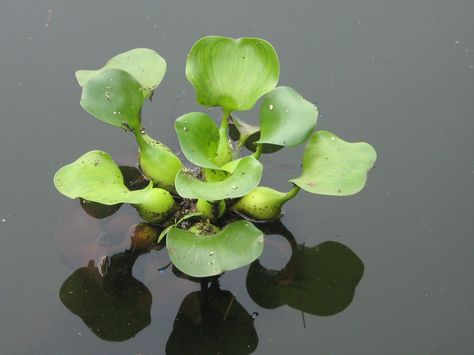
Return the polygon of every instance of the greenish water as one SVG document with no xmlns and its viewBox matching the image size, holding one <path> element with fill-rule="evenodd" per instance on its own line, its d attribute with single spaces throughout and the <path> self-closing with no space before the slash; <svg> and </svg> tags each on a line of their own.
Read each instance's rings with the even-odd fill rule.
<svg viewBox="0 0 474 355">
<path fill-rule="evenodd" d="M 379 2 L 374 0 L 340 1 L 141 1 L 24 1 L 0 3 L 0 237 L 0 354 L 196 354 L 200 348 L 206 353 L 226 353 L 283 354 L 470 354 L 474 352 L 473 218 L 474 48 L 474 2 L 416 1 Z M 207 304 L 199 305 L 201 284 L 176 276 L 172 269 L 158 270 L 169 262 L 165 250 L 139 255 L 129 252 L 129 228 L 140 220 L 132 208 L 123 207 L 113 216 L 100 221 L 88 216 L 78 204 L 59 195 L 51 182 L 55 170 L 93 148 L 107 151 L 121 164 L 134 165 L 136 148 L 130 137 L 91 118 L 79 106 L 80 89 L 73 76 L 76 69 L 98 67 L 113 55 L 135 47 L 151 47 L 168 61 L 168 72 L 152 102 L 146 104 L 143 115 L 147 132 L 177 149 L 172 123 L 182 113 L 203 110 L 194 102 L 194 93 L 183 72 L 187 51 L 198 38 L 208 34 L 263 37 L 274 45 L 281 62 L 280 84 L 293 87 L 320 107 L 319 127 L 350 141 L 367 140 L 378 150 L 378 161 L 363 192 L 348 198 L 321 197 L 303 193 L 287 205 L 282 225 L 268 227 L 265 251 L 257 264 L 225 274 L 208 288 Z M 286 181 L 300 173 L 301 147 L 263 156 L 267 169 L 263 183 L 276 188 L 288 189 Z M 90 303 L 88 296 L 73 298 L 78 284 L 92 290 L 100 301 Z M 110 266 L 107 280 L 88 266 L 90 260 Z M 310 301 L 290 297 L 302 287 L 311 295 Z M 316 265 L 314 273 L 301 273 L 301 265 Z M 77 304 L 91 313 L 73 314 Z M 105 293 L 94 288 L 97 282 L 106 284 Z M 254 120 L 256 110 L 240 116 Z"/>
</svg>

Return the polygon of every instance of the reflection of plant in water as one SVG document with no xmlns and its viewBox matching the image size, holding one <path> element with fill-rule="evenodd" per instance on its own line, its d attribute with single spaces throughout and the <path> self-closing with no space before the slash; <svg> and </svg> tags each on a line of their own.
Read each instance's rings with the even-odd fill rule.
<svg viewBox="0 0 474 355">
<path fill-rule="evenodd" d="M 279 221 L 259 225 L 266 235 L 282 235 L 291 245 L 292 255 L 285 268 L 280 271 L 266 270 L 257 259 L 250 266 L 247 276 L 247 290 L 251 298 L 261 307 L 271 309 L 287 304 L 292 308 L 314 315 L 327 316 L 340 312 L 348 306 L 353 298 L 355 289 L 363 274 L 363 262 L 347 247 L 339 243 L 327 241 L 311 248 L 297 243 L 290 231 Z M 103 259 L 100 265 L 95 266 L 92 260 L 87 267 L 78 268 L 63 284 L 60 291 L 61 301 L 70 311 L 79 316 L 99 338 L 110 341 L 124 341 L 134 336 L 150 324 L 152 295 L 146 286 L 132 276 L 132 268 L 138 257 L 152 250 L 160 250 L 162 243 L 157 247 L 149 242 L 158 235 L 159 230 L 144 222 L 133 227 L 130 249 Z M 191 348 L 193 354 L 249 354 L 256 350 L 258 338 L 254 325 L 255 315 L 251 315 L 242 307 L 233 294 L 220 288 L 217 276 L 202 278 L 192 278 L 173 267 L 173 272 L 177 277 L 200 284 L 200 291 L 190 293 L 183 300 L 174 321 L 173 328 L 166 345 L 166 354 L 186 354 Z"/>
<path fill-rule="evenodd" d="M 313 315 L 327 316 L 339 313 L 349 305 L 354 297 L 355 289 L 362 277 L 364 270 L 364 265 L 357 255 L 344 245 L 337 242 L 327 241 L 313 247 L 297 244 L 292 235 L 284 226 L 280 224 L 279 228 L 280 232 L 273 231 L 284 236 L 289 241 L 292 247 L 292 255 L 285 268 L 279 271 L 265 269 L 257 259 L 250 266 L 247 276 L 247 289 L 251 298 L 262 307 L 273 309 L 286 304 L 291 307 Z"/>
<path fill-rule="evenodd" d="M 253 38 L 234 39 L 214 36 L 201 38 L 192 48 L 186 61 L 186 76 L 195 89 L 198 102 L 207 107 L 219 106 L 224 111 L 219 127 L 208 114 L 196 112 L 186 114 L 176 119 L 175 127 L 181 148 L 188 161 L 194 164 L 195 168 L 186 168 L 178 157 L 166 145 L 149 137 L 141 123 L 141 111 L 145 100 L 150 97 L 165 75 L 166 64 L 163 58 L 152 50 L 140 48 L 117 55 L 111 59 L 99 70 L 79 71 L 75 74 L 82 89 L 81 106 L 92 115 L 110 125 L 119 127 L 133 134 L 139 147 L 138 160 L 143 177 L 137 176 L 135 181 L 149 182 L 139 188 L 133 188 L 124 181 L 124 172 L 107 153 L 98 150 L 90 151 L 59 170 L 54 177 L 55 188 L 70 198 L 81 198 L 84 208 L 92 215 L 97 203 L 112 206 L 101 217 L 111 214 L 124 202 L 133 205 L 145 221 L 162 225 L 165 229 L 159 239 L 166 237 L 167 247 L 172 262 L 181 271 L 195 277 L 212 276 L 247 265 L 260 256 L 263 250 L 263 233 L 249 221 L 235 220 L 231 211 L 253 220 L 266 221 L 277 219 L 280 215 L 283 204 L 295 197 L 301 188 L 310 193 L 338 196 L 351 195 L 361 190 L 365 184 L 368 172 L 376 160 L 375 150 L 368 143 L 349 143 L 326 131 L 314 131 L 318 114 L 317 108 L 290 87 L 276 87 L 279 76 L 279 60 L 271 44 L 261 39 Z M 283 147 L 294 147 L 307 142 L 302 161 L 302 174 L 290 181 L 294 186 L 287 192 L 282 192 L 260 185 L 263 169 L 259 159 L 262 153 L 274 152 Z M 259 126 L 253 126 L 235 117 L 234 112 L 252 109 L 261 97 Z M 244 145 L 255 153 L 238 157 Z M 230 135 L 236 138 L 235 147 L 231 142 Z"/>
<path fill-rule="evenodd" d="M 166 346 L 166 354 L 187 354 L 190 348 L 195 355 L 219 354 L 250 354 L 254 352 L 258 343 L 258 337 L 254 327 L 254 318 L 240 305 L 230 291 L 221 290 L 217 281 L 213 280 L 209 286 L 200 291 L 188 294 L 183 300 L 173 325 L 173 329 Z"/>
<path fill-rule="evenodd" d="M 152 300 L 152 296 L 146 286 L 132 276 L 131 269 L 140 252 L 127 251 L 103 260 L 97 267 L 92 260 L 88 266 L 76 270 L 63 284 L 60 291 L 60 298 L 64 305 L 73 313 L 79 316 L 90 329 L 100 338 L 109 341 L 124 341 L 134 336 L 140 331 L 149 325 L 151 320 L 150 311 Z"/>
</svg>

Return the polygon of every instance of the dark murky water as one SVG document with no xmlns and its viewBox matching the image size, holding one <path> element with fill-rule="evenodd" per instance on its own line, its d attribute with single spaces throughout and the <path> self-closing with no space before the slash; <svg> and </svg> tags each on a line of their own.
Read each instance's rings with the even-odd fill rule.
<svg viewBox="0 0 474 355">
<path fill-rule="evenodd" d="M 438 0 L 394 1 L 193 1 L 24 1 L 0 3 L 0 284 L 0 354 L 159 354 L 216 353 L 226 347 L 229 354 L 472 354 L 474 350 L 474 238 L 473 207 L 474 1 L 447 2 Z M 61 166 L 91 149 L 105 149 L 122 164 L 134 164 L 135 146 L 129 136 L 90 117 L 79 106 L 80 89 L 73 78 L 75 69 L 98 67 L 115 54 L 138 46 L 156 49 L 168 61 L 168 72 L 152 103 L 145 104 L 144 121 L 150 134 L 177 148 L 172 123 L 180 114 L 202 109 L 194 103 L 193 91 L 183 74 L 187 51 L 199 37 L 210 34 L 263 37 L 275 45 L 281 61 L 281 84 L 291 86 L 320 106 L 319 128 L 333 132 L 348 140 L 366 140 L 374 145 L 380 157 L 364 191 L 350 198 L 319 197 L 304 193 L 288 205 L 283 223 L 288 232 L 270 231 L 263 257 L 254 266 L 226 274 L 208 288 L 208 302 L 198 310 L 200 284 L 176 276 L 171 269 L 157 270 L 169 262 L 164 251 L 137 256 L 127 251 L 129 227 L 140 220 L 132 209 L 123 207 L 112 217 L 98 221 L 86 215 L 77 202 L 58 195 L 52 184 L 52 175 Z M 288 188 L 286 181 L 298 174 L 302 149 L 288 149 L 263 158 L 267 168 L 263 183 L 278 188 Z M 107 263 L 109 271 L 107 280 L 88 263 Z M 81 285 L 87 285 L 95 297 L 72 297 Z M 304 274 L 302 265 L 316 265 L 321 274 Z M 312 297 L 308 301 L 296 292 L 305 286 Z M 115 319 L 116 309 L 127 310 L 128 318 Z M 91 299 L 97 299 L 103 313 L 98 317 Z M 294 236 L 293 254 L 284 234 Z M 79 317 L 73 313 L 76 308 L 92 310 Z M 101 258 L 105 253 L 118 255 L 108 261 Z M 114 275 L 121 275 L 119 287 Z"/>
</svg>

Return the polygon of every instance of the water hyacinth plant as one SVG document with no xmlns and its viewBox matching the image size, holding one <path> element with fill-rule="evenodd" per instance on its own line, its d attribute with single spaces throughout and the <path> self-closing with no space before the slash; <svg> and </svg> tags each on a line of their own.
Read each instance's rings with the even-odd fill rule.
<svg viewBox="0 0 474 355">
<path fill-rule="evenodd" d="M 350 143 L 327 131 L 315 131 L 318 114 L 317 107 L 291 88 L 283 86 L 277 87 L 280 69 L 277 54 L 269 42 L 256 38 L 235 39 L 209 35 L 197 41 L 189 52 L 186 64 L 186 75 L 195 90 L 198 103 L 206 107 L 222 107 L 222 117 L 218 125 L 208 114 L 199 112 L 188 113 L 176 119 L 175 128 L 183 154 L 193 166 L 185 166 L 180 158 L 165 145 L 149 136 L 141 124 L 142 106 L 160 83 L 166 71 L 166 62 L 158 53 L 149 49 L 139 48 L 114 56 L 99 70 L 81 70 L 75 73 L 82 90 L 81 106 L 94 117 L 110 125 L 120 127 L 134 136 L 138 145 L 138 161 L 141 172 L 149 182 L 142 189 L 132 190 L 126 186 L 122 172 L 109 154 L 96 150 L 86 153 L 73 162 L 59 169 L 54 178 L 54 183 L 58 191 L 70 198 L 113 206 L 125 203 L 132 204 L 145 221 L 162 226 L 163 230 L 156 241 L 166 238 L 167 249 L 172 262 L 179 270 L 193 277 L 212 276 L 247 265 L 259 257 L 263 250 L 264 235 L 252 222 L 275 220 L 280 217 L 283 204 L 296 196 L 300 189 L 316 194 L 343 196 L 355 194 L 365 186 L 368 172 L 376 160 L 376 151 L 367 142 Z M 293 147 L 306 143 L 300 176 L 291 179 L 288 191 L 281 192 L 266 186 L 259 186 L 264 167 L 259 160 L 262 153 L 272 152 L 285 147 Z M 249 124 L 235 117 L 234 112 L 252 109 L 260 98 L 259 127 Z M 250 154 L 245 155 L 243 147 L 250 148 Z"/>
</svg>

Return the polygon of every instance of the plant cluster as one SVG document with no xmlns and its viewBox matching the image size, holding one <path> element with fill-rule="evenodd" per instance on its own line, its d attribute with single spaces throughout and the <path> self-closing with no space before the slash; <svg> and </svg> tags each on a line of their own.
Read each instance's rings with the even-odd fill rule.
<svg viewBox="0 0 474 355">
<path fill-rule="evenodd" d="M 141 112 L 144 102 L 151 97 L 163 78 L 166 70 L 166 61 L 153 50 L 141 48 L 122 53 L 109 60 L 101 69 L 76 71 L 76 77 L 82 89 L 81 106 L 91 115 L 108 124 L 119 127 L 133 134 L 138 145 L 138 158 L 140 170 L 149 182 L 146 187 L 136 190 L 127 187 L 121 170 L 108 153 L 96 150 L 86 153 L 70 164 L 59 169 L 54 178 L 54 183 L 59 192 L 70 198 L 77 198 L 105 205 L 132 204 L 145 221 L 164 226 L 158 241 L 165 237 L 169 255 L 174 265 L 188 275 L 199 277 L 211 276 L 246 265 L 259 257 L 263 250 L 263 233 L 250 221 L 267 221 L 279 218 L 283 204 L 296 196 L 300 189 L 316 194 L 346 196 L 359 192 L 365 184 L 368 172 L 376 160 L 375 150 L 366 142 L 349 143 L 327 131 L 315 131 L 318 114 L 317 107 L 291 88 L 277 85 L 280 69 L 277 54 L 269 42 L 256 38 L 235 39 L 210 35 L 197 41 L 189 52 L 186 64 L 186 76 L 195 90 L 198 103 L 206 107 L 221 106 L 223 113 L 219 126 L 207 113 L 195 112 L 185 114 L 175 120 L 175 128 L 183 154 L 195 167 L 185 167 L 181 159 L 164 144 L 150 137 L 141 124 Z M 259 160 L 262 153 L 274 151 L 283 147 L 293 147 L 307 142 L 302 161 L 301 175 L 289 181 L 293 186 L 287 193 L 259 185 L 264 167 Z M 258 128 L 237 118 L 233 112 L 250 110 L 261 98 Z M 233 211 L 246 218 L 228 218 Z M 243 155 L 243 146 L 251 149 L 251 154 Z"/>
</svg>

